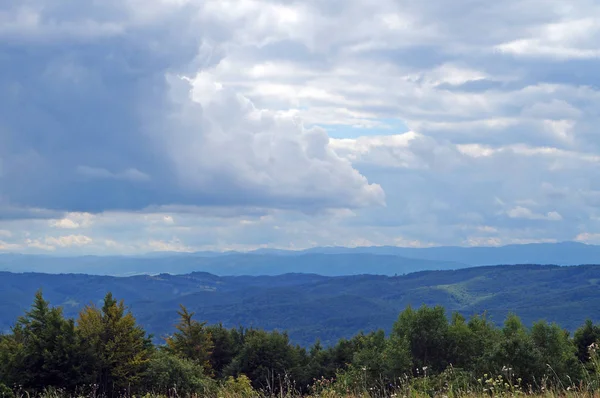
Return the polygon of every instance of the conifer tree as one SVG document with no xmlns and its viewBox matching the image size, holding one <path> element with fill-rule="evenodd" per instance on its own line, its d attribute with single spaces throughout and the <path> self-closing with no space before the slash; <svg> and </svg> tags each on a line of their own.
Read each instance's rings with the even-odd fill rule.
<svg viewBox="0 0 600 398">
<path fill-rule="evenodd" d="M 95 381 L 100 387 L 102 391 L 110 395 L 116 392 L 136 388 L 142 377 L 152 352 L 152 345 L 150 340 L 143 329 L 137 325 L 134 316 L 126 309 L 123 301 L 117 302 L 109 292 L 105 297 L 103 307 L 100 309 L 94 306 L 87 306 L 81 312 L 77 323 L 79 332 L 85 340 L 85 345 L 90 355 L 94 358 L 91 372 Z"/>
<path fill-rule="evenodd" d="M 209 329 L 206 326 L 206 322 L 199 322 L 193 319 L 194 313 L 189 313 L 185 306 L 181 305 L 178 314 L 180 317 L 180 321 L 176 326 L 177 331 L 171 336 L 166 339 L 167 347 L 170 352 L 182 358 L 188 359 L 203 367 L 207 375 L 212 375 L 212 370 L 210 360 L 214 345 Z"/>
<path fill-rule="evenodd" d="M 0 340 L 0 361 L 3 365 L 1 369 L 4 379 L 10 383 L 20 385 L 27 389 L 38 391 L 48 387 L 57 387 L 72 390 L 84 379 L 83 368 L 83 355 L 80 349 L 80 340 L 76 332 L 73 320 L 65 320 L 60 308 L 51 308 L 40 290 L 36 293 L 32 308 L 18 319 L 16 324 L 12 329 L 12 334 L 4 337 Z"/>
<path fill-rule="evenodd" d="M 213 346 L 211 355 L 210 356 L 210 366 L 216 377 L 223 377 L 223 371 L 227 365 L 231 362 L 240 349 L 240 346 L 233 335 L 237 332 L 235 329 L 231 330 L 226 329 L 222 324 L 209 326 L 208 328 L 212 341 Z"/>
</svg>

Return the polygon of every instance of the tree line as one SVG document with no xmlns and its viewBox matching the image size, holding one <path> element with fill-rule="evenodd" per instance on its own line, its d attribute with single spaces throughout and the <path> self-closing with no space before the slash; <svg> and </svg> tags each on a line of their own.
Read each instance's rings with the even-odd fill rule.
<svg viewBox="0 0 600 398">
<path fill-rule="evenodd" d="M 280 393 L 284 389 L 307 395 L 327 388 L 342 392 L 361 390 L 390 391 L 405 383 L 446 386 L 457 384 L 458 379 L 464 388 L 494 389 L 507 388 L 536 391 L 550 385 L 564 389 L 591 385 L 600 373 L 596 353 L 600 336 L 600 326 L 589 320 L 572 334 L 556 325 L 541 321 L 528 328 L 514 315 L 509 315 L 500 328 L 481 314 L 468 319 L 455 312 L 449 319 L 443 307 L 407 308 L 401 313 L 388 336 L 381 330 L 358 334 L 352 338 L 339 340 L 334 346 L 324 347 L 318 342 L 307 348 L 292 344 L 286 332 L 207 325 L 182 306 L 178 312 L 179 321 L 162 345 L 156 345 L 123 303 L 107 293 L 101 307 L 87 305 L 75 320 L 65 318 L 60 307 L 52 307 L 39 291 L 36 295 L 31 308 L 22 315 L 8 333 L 0 336 L 0 397 L 8 396 L 17 391 L 36 393 L 53 387 L 69 394 L 89 394 L 95 396 L 136 395 L 150 393 L 168 393 L 174 389 L 180 397 L 195 394 L 211 395 L 224 386 L 237 391 L 261 391 L 266 394 Z"/>
</svg>

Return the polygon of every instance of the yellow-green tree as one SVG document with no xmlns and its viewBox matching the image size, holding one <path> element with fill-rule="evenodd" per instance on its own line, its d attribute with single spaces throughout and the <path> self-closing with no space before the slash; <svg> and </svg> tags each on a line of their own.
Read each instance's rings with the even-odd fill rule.
<svg viewBox="0 0 600 398">
<path fill-rule="evenodd" d="M 203 367 L 207 375 L 212 375 L 212 371 L 210 361 L 212 352 L 214 345 L 210 332 L 205 322 L 199 322 L 191 318 L 195 314 L 190 312 L 181 304 L 178 313 L 180 317 L 180 322 L 176 326 L 177 331 L 171 336 L 166 339 L 167 347 L 168 351 L 182 358 L 190 360 Z"/>
<path fill-rule="evenodd" d="M 77 324 L 79 332 L 84 339 L 88 350 L 93 360 L 93 373 L 95 381 L 106 394 L 112 394 L 118 391 L 129 390 L 136 387 L 142 378 L 152 352 L 152 345 L 144 330 L 136 324 L 134 316 L 127 310 L 122 300 L 117 302 L 109 292 L 105 297 L 103 307 L 87 306 L 81 311 Z"/>
</svg>

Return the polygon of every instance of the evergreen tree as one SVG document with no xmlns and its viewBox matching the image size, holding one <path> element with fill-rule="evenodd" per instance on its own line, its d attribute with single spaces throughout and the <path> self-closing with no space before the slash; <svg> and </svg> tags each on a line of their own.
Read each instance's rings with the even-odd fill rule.
<svg viewBox="0 0 600 398">
<path fill-rule="evenodd" d="M 176 326 L 177 332 L 175 333 L 166 340 L 168 350 L 172 353 L 186 359 L 190 360 L 204 368 L 206 374 L 212 375 L 211 362 L 211 355 L 213 351 L 214 345 L 210 331 L 206 326 L 206 322 L 199 322 L 192 319 L 194 313 L 190 313 L 182 304 L 178 313 L 180 317 L 180 322 Z"/>
<path fill-rule="evenodd" d="M 31 309 L 18 319 L 16 324 L 12 329 L 12 334 L 0 339 L 0 360 L 3 364 L 0 368 L 2 379 L 10 384 L 17 384 L 34 391 L 40 391 L 47 387 L 63 388 L 73 391 L 76 386 L 84 381 L 85 372 L 83 368 L 84 360 L 79 337 L 76 332 L 73 320 L 65 320 L 60 308 L 51 308 L 48 302 L 43 297 L 42 291 L 37 291 Z"/>
<path fill-rule="evenodd" d="M 95 381 L 105 393 L 111 395 L 118 391 L 130 390 L 138 387 L 152 352 L 152 345 L 144 330 L 136 324 L 134 316 L 125 307 L 123 301 L 117 302 L 109 292 L 105 297 L 103 306 L 100 310 L 94 306 L 87 306 L 81 312 L 77 323 L 78 329 L 85 342 L 85 348 L 93 359 L 90 371 Z"/>
<path fill-rule="evenodd" d="M 212 351 L 210 355 L 210 367 L 216 377 L 221 378 L 224 376 L 223 371 L 232 361 L 240 349 L 240 345 L 235 336 L 237 331 L 234 329 L 230 331 L 220 324 L 207 327 L 212 343 Z"/>
</svg>

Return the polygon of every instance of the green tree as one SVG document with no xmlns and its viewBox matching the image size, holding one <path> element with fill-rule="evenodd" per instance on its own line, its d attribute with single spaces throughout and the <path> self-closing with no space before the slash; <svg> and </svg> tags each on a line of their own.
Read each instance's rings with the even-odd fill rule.
<svg viewBox="0 0 600 398">
<path fill-rule="evenodd" d="M 588 363 L 590 360 L 589 348 L 591 344 L 596 343 L 600 340 L 600 326 L 594 324 L 589 318 L 582 326 L 575 331 L 574 336 L 574 343 L 576 347 L 577 351 L 577 356 L 579 360 L 583 363 Z"/>
<path fill-rule="evenodd" d="M 166 340 L 168 350 L 182 358 L 188 359 L 203 367 L 206 374 L 212 375 L 211 363 L 210 361 L 214 345 L 210 331 L 206 326 L 206 322 L 199 322 L 192 319 L 194 313 L 190 313 L 182 304 L 179 312 L 180 322 L 176 326 L 177 331 Z"/>
<path fill-rule="evenodd" d="M 139 386 L 153 349 L 149 338 L 141 327 L 137 325 L 134 317 L 126 308 L 123 301 L 117 302 L 109 292 L 105 297 L 103 307 L 100 309 L 94 306 L 87 306 L 81 311 L 77 324 L 78 330 L 85 342 L 85 348 L 94 361 L 90 371 L 95 382 L 100 386 L 101 390 L 109 395 L 119 391 L 135 389 Z"/>
<path fill-rule="evenodd" d="M 499 338 L 499 331 L 486 317 L 477 315 L 470 318 L 468 322 L 463 316 L 454 312 L 448 330 L 448 363 L 456 368 L 473 371 L 477 374 L 489 373 L 489 356 Z"/>
<path fill-rule="evenodd" d="M 430 371 L 443 371 L 448 364 L 448 356 L 449 342 L 448 338 L 449 328 L 448 321 L 443 307 L 437 306 L 431 308 L 424 306 L 415 311 L 410 306 L 400 314 L 397 321 L 393 324 L 392 336 L 399 339 L 404 340 L 408 343 L 414 365 L 417 371 L 421 372 L 425 369 Z"/>
<path fill-rule="evenodd" d="M 568 331 L 562 329 L 556 324 L 549 324 L 545 321 L 535 322 L 531 329 L 531 337 L 535 346 L 540 354 L 540 359 L 542 363 L 549 367 L 550 375 L 553 379 L 558 377 L 558 382 L 568 385 L 569 381 L 581 377 L 582 366 L 577 357 L 577 349 L 573 341 L 569 337 Z"/>
<path fill-rule="evenodd" d="M 66 320 L 63 316 L 61 308 L 56 307 L 52 308 L 44 298 L 42 292 L 38 290 L 31 309 L 18 319 L 16 324 L 12 329 L 12 334 L 0 338 L 0 371 L 2 380 L 11 384 L 20 385 L 27 389 L 39 391 L 47 387 L 65 388 L 72 392 L 76 386 L 84 381 L 84 359 L 80 347 L 80 339 L 76 332 L 73 320 Z"/>
<path fill-rule="evenodd" d="M 228 366 L 239 351 L 240 345 L 235 336 L 237 332 L 235 329 L 231 330 L 224 328 L 222 324 L 209 326 L 207 329 L 212 341 L 212 351 L 210 354 L 210 367 L 213 371 L 216 377 L 221 378 L 224 376 L 223 371 Z"/>
<path fill-rule="evenodd" d="M 386 365 L 383 359 L 383 354 L 386 347 L 386 341 L 383 329 L 369 334 L 361 334 L 356 337 L 359 339 L 358 348 L 354 353 L 352 361 L 352 364 L 358 368 L 364 369 L 369 383 L 375 381 L 386 373 Z"/>
<path fill-rule="evenodd" d="M 358 341 L 353 358 L 352 365 L 357 369 L 361 369 L 364 374 L 366 384 L 373 385 L 385 380 L 391 381 L 403 374 L 411 371 L 412 363 L 409 345 L 407 341 L 403 338 L 396 336 L 386 339 L 383 329 L 367 334 L 359 334 L 356 338 Z"/>
<path fill-rule="evenodd" d="M 0 398 L 14 398 L 14 393 L 11 389 L 1 382 L 0 383 Z"/>
<path fill-rule="evenodd" d="M 181 358 L 164 350 L 157 350 L 152 354 L 146 371 L 144 375 L 142 384 L 147 391 L 170 396 L 206 396 L 208 391 L 213 387 L 212 381 L 204 375 L 204 371 L 202 367 L 196 363 L 188 359 Z"/>
<path fill-rule="evenodd" d="M 243 374 L 251 379 L 254 387 L 273 393 L 284 387 L 285 380 L 295 380 L 299 385 L 305 381 L 305 367 L 308 359 L 303 349 L 291 345 L 287 333 L 269 332 L 258 330 L 251 330 L 246 332 L 242 348 L 225 372 L 229 375 L 236 376 Z"/>
<path fill-rule="evenodd" d="M 536 381 L 539 382 L 546 373 L 547 369 L 540 353 L 527 329 L 517 315 L 509 314 L 504 323 L 500 340 L 496 345 L 491 356 L 491 367 L 495 374 L 500 374 L 503 370 L 508 373 L 509 377 L 521 378 L 525 384 L 536 385 Z"/>
<path fill-rule="evenodd" d="M 502 337 L 502 333 L 492 322 L 488 320 L 485 313 L 482 315 L 475 315 L 470 318 L 468 324 L 470 335 L 458 346 L 454 343 L 455 350 L 464 350 L 465 353 L 462 360 L 467 361 L 462 364 L 464 368 L 473 371 L 475 375 L 482 375 L 486 373 L 490 373 L 494 367 L 491 358 L 496 347 Z"/>
<path fill-rule="evenodd" d="M 404 338 L 392 335 L 386 342 L 382 357 L 382 361 L 384 365 L 385 372 L 389 380 L 395 379 L 404 374 L 410 373 L 412 371 L 413 365 L 409 342 Z"/>
</svg>

